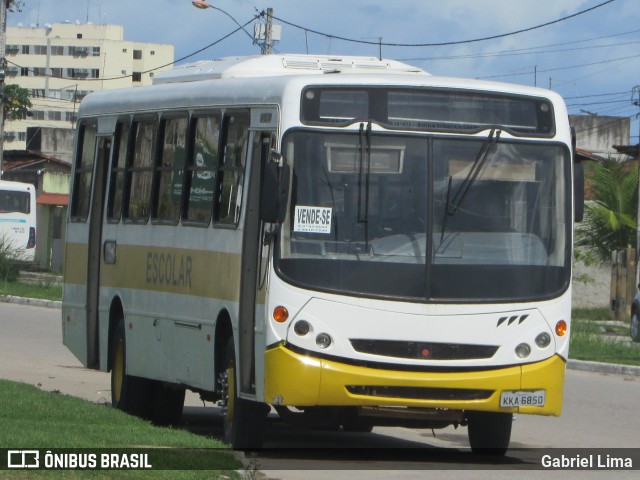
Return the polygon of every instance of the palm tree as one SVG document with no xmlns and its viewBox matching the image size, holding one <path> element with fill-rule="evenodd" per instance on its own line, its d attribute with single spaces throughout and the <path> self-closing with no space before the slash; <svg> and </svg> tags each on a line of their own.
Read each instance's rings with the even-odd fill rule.
<svg viewBox="0 0 640 480">
<path fill-rule="evenodd" d="M 603 264 L 610 263 L 612 251 L 626 248 L 630 246 L 634 247 L 636 243 L 636 236 L 639 176 L 637 168 L 630 168 L 625 164 L 609 157 L 604 162 L 595 165 L 592 173 L 589 177 L 594 199 L 585 205 L 585 214 L 583 223 L 576 229 L 576 244 L 593 253 L 598 261 Z"/>
</svg>

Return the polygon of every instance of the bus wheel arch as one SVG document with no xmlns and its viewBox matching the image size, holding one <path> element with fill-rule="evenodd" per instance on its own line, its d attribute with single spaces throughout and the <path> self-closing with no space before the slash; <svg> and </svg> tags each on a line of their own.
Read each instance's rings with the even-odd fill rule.
<svg viewBox="0 0 640 480">
<path fill-rule="evenodd" d="M 214 361 L 214 375 L 217 380 L 225 367 L 224 365 L 227 346 L 230 339 L 233 339 L 233 330 L 229 313 L 225 309 L 219 313 L 216 323 L 215 330 Z"/>
</svg>

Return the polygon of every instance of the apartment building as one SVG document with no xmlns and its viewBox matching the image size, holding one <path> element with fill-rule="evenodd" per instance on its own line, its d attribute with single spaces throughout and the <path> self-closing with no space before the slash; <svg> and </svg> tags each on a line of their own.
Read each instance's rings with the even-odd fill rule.
<svg viewBox="0 0 640 480">
<path fill-rule="evenodd" d="M 174 45 L 124 41 L 124 28 L 118 25 L 69 23 L 46 24 L 42 27 L 8 27 L 6 38 L 6 58 L 5 83 L 18 85 L 30 91 L 33 116 L 21 121 L 5 121 L 4 150 L 19 150 L 28 149 L 26 142 L 26 127 L 72 128 L 75 124 L 75 114 L 82 98 L 93 91 L 151 84 L 153 75 L 158 72 L 169 68 L 174 59 Z"/>
</svg>

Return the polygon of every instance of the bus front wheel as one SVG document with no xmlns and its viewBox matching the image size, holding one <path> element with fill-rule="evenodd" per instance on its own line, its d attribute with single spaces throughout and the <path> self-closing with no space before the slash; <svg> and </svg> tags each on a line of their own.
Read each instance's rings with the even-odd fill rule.
<svg viewBox="0 0 640 480">
<path fill-rule="evenodd" d="M 513 418 L 512 413 L 488 412 L 471 411 L 466 414 L 468 425 L 468 434 L 471 450 L 475 453 L 497 455 L 504 455 L 508 448 L 510 440 Z"/>
<path fill-rule="evenodd" d="M 257 448 L 261 446 L 266 424 L 266 419 L 269 409 L 267 405 L 244 399 L 239 397 L 237 373 L 234 343 L 231 337 L 227 344 L 223 369 L 219 375 L 219 384 L 222 396 L 224 440 L 235 448 L 241 449 L 246 448 Z"/>
<path fill-rule="evenodd" d="M 124 321 L 121 319 L 118 323 L 113 335 L 110 347 L 112 363 L 111 368 L 111 391 L 112 405 L 117 408 L 127 413 L 145 418 L 150 414 L 149 408 L 153 386 L 150 381 L 142 378 L 127 375 L 126 370 L 127 361 L 126 358 L 126 339 Z"/>
</svg>

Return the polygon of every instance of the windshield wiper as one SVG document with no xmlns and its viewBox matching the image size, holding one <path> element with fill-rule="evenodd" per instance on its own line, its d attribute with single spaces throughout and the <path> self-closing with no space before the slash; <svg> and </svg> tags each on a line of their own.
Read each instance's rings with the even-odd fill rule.
<svg viewBox="0 0 640 480">
<path fill-rule="evenodd" d="M 440 243 L 442 243 L 446 229 L 447 221 L 448 217 L 454 216 L 457 212 L 471 186 L 475 181 L 483 167 L 490 153 L 499 140 L 501 132 L 500 130 L 492 129 L 487 137 L 483 142 L 467 175 L 453 197 L 451 199 L 451 191 L 453 176 L 449 176 L 446 199 L 445 213 L 443 217 Z"/>
</svg>

